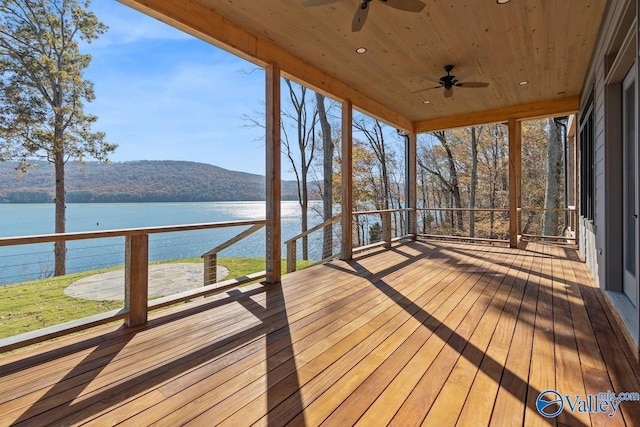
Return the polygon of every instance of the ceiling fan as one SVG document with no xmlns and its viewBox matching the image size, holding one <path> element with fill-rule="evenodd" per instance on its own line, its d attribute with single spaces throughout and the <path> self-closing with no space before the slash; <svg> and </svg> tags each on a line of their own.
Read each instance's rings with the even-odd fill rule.
<svg viewBox="0 0 640 427">
<path fill-rule="evenodd" d="M 454 67 L 453 65 L 445 65 L 444 68 L 447 74 L 438 79 L 428 78 L 427 79 L 438 83 L 440 85 L 418 91 L 419 92 L 435 89 L 444 88 L 444 98 L 449 98 L 453 96 L 453 87 L 470 88 L 484 88 L 489 86 L 489 83 L 483 82 L 465 82 L 461 81 L 467 76 L 458 76 L 451 74 Z M 467 75 L 471 74 L 472 73 L 467 73 Z"/>
<path fill-rule="evenodd" d="M 378 0 L 380 2 L 396 9 L 411 12 L 420 12 L 425 7 L 425 3 L 419 0 Z M 373 0 L 359 0 L 359 5 L 355 13 L 352 23 L 352 32 L 356 32 L 361 30 L 367 18 L 369 10 L 369 3 Z M 324 5 L 338 2 L 343 0 L 306 0 L 301 4 L 305 7 L 310 7 Z"/>
</svg>

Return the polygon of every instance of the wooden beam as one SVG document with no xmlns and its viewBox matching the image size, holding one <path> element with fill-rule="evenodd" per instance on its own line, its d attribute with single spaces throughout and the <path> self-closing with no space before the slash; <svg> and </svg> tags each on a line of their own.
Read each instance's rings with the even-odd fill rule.
<svg viewBox="0 0 640 427">
<path fill-rule="evenodd" d="M 434 119 L 416 122 L 414 128 L 416 133 L 430 132 L 463 127 L 502 122 L 506 122 L 511 119 L 521 120 L 572 114 L 579 110 L 579 97 L 571 97 L 552 100 L 544 101 L 492 110 Z"/>
<path fill-rule="evenodd" d="M 510 247 L 514 248 L 518 247 L 519 219 L 521 204 L 521 122 L 515 119 L 508 120 L 509 130 L 509 235 Z"/>
<path fill-rule="evenodd" d="M 352 88 L 348 83 L 341 81 L 282 49 L 263 36 L 252 34 L 195 0 L 119 0 L 120 2 L 223 49 L 261 66 L 273 63 L 279 65 L 284 75 L 317 91 L 339 100 L 349 99 L 359 110 L 392 126 L 409 131 L 413 130 L 413 124 L 410 120 Z"/>
<path fill-rule="evenodd" d="M 353 178 L 352 174 L 353 170 L 352 165 L 352 137 L 353 105 L 349 100 L 342 103 L 342 169 L 342 217 L 341 221 L 342 227 L 342 232 L 341 259 L 348 260 L 352 258 L 353 254 L 353 241 L 352 226 L 353 220 L 352 216 L 353 206 Z"/>
<path fill-rule="evenodd" d="M 266 218 L 268 222 L 266 229 L 266 283 L 279 283 L 281 278 L 281 165 L 280 102 L 281 98 L 280 91 L 281 76 L 279 66 L 272 64 L 265 68 L 266 72 L 266 95 L 265 99 L 266 105 Z"/>
<path fill-rule="evenodd" d="M 406 186 L 408 186 L 408 199 L 405 206 L 410 209 L 408 217 L 408 228 L 407 233 L 413 235 L 414 239 L 417 237 L 417 169 L 417 136 L 415 132 L 411 132 L 408 139 L 407 168 L 408 173 Z"/>
<path fill-rule="evenodd" d="M 129 312 L 125 324 L 130 327 L 147 323 L 148 285 L 148 235 L 143 235 L 127 236 L 125 241 L 125 309 Z"/>
</svg>

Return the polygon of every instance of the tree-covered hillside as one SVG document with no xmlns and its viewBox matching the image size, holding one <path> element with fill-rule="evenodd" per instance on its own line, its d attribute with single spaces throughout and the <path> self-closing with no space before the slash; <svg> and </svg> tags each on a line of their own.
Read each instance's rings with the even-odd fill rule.
<svg viewBox="0 0 640 427">
<path fill-rule="evenodd" d="M 210 164 L 181 161 L 134 161 L 108 164 L 89 162 L 84 164 L 68 163 L 66 174 L 67 202 L 160 202 L 265 200 L 265 176 L 227 170 Z M 35 166 L 21 176 L 17 176 L 17 162 L 0 162 L 0 202 L 19 203 L 39 203 L 52 202 L 54 197 L 54 168 L 45 162 L 34 162 Z M 283 199 L 296 200 L 296 182 L 283 181 L 282 186 Z"/>
</svg>

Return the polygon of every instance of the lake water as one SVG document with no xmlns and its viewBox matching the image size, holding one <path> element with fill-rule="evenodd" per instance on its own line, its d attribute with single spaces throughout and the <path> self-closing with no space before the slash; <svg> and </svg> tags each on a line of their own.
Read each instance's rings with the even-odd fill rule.
<svg viewBox="0 0 640 427">
<path fill-rule="evenodd" d="M 265 202 L 207 202 L 203 203 L 159 203 L 69 204 L 66 211 L 68 232 L 98 231 L 119 229 L 241 220 L 259 220 L 265 218 Z M 150 261 L 156 261 L 197 257 L 241 232 L 247 227 L 235 227 L 222 229 L 149 235 Z M 53 244 L 39 244 L 8 247 L 0 247 L 0 285 L 50 276 L 53 270 Z M 6 237 L 51 234 L 54 230 L 54 204 L 0 204 L 0 237 Z M 71 273 L 124 264 L 124 237 L 75 241 L 67 242 L 67 272 Z M 259 231 L 222 252 L 221 257 L 265 257 L 265 228 Z M 300 208 L 297 202 L 282 202 L 282 231 L 283 241 L 300 233 Z M 310 209 L 309 227 L 322 222 L 320 216 Z M 311 250 L 311 259 L 319 259 L 319 250 Z M 287 254 L 283 245 L 283 257 Z"/>
</svg>

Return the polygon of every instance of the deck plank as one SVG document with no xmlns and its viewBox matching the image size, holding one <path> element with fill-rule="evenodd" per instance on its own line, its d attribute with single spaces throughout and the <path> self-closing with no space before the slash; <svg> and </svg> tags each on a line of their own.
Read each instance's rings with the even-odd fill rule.
<svg viewBox="0 0 640 427">
<path fill-rule="evenodd" d="M 549 361 L 553 361 L 555 367 L 554 329 L 553 316 L 553 292 L 550 259 L 548 252 L 544 251 L 538 259 L 539 265 L 533 268 L 529 280 L 536 284 L 538 289 L 536 305 L 531 307 L 531 318 L 534 323 L 534 327 L 528 380 L 529 388 L 527 392 L 525 411 L 525 425 L 538 426 L 548 425 L 550 421 L 555 426 L 557 419 L 547 420 L 536 411 L 536 400 L 540 392 L 551 389 L 556 389 L 555 372 L 549 368 Z M 544 250 L 548 246 L 543 246 Z M 526 311 L 530 307 L 525 307 Z"/>
<path fill-rule="evenodd" d="M 318 424 L 326 419 L 328 415 L 355 391 L 374 370 L 381 366 L 382 362 L 374 365 L 372 369 L 365 359 L 362 370 L 348 377 L 342 378 L 329 389 L 304 412 L 309 415 L 310 424 Z M 476 315 L 481 313 L 484 301 L 480 301 L 487 296 L 486 290 L 489 283 L 484 276 L 484 272 L 478 272 L 483 266 L 478 264 L 477 269 L 466 271 L 464 280 L 460 277 L 457 281 L 461 282 L 458 290 L 467 294 L 462 298 L 463 303 L 457 305 L 453 310 L 458 313 L 469 313 L 473 306 Z M 419 307 L 412 315 L 418 320 L 420 329 L 432 330 L 422 325 L 432 316 L 430 311 L 434 305 Z M 341 421 L 328 421 L 328 425 L 350 425 Z M 440 314 L 433 314 L 433 320 L 440 318 Z M 357 412 L 354 407 L 348 406 L 352 412 Z M 391 354 L 382 361 L 391 360 Z M 354 369 L 358 370 L 359 364 Z M 392 373 L 395 368 L 391 367 Z"/>
<path fill-rule="evenodd" d="M 476 376 L 469 390 L 465 404 L 458 418 L 456 425 L 461 426 L 475 425 L 480 427 L 489 425 L 505 363 L 512 340 L 517 318 L 523 298 L 527 277 L 533 258 L 529 257 L 519 256 L 512 265 L 512 271 L 506 271 L 504 284 L 510 287 L 508 298 L 502 310 L 498 313 L 499 319 L 488 347 L 484 355 Z"/>
<path fill-rule="evenodd" d="M 487 245 L 419 241 L 370 252 L 348 262 L 337 261 L 284 276 L 282 287 L 255 286 L 170 308 L 152 315 L 147 326 L 126 329 L 111 325 L 0 357 L 0 425 L 84 424 L 115 425 L 355 425 L 549 425 L 631 425 L 640 418 L 640 402 L 623 402 L 620 413 L 611 420 L 606 415 L 563 412 L 558 419 L 544 420 L 535 409 L 535 400 L 541 391 L 554 388 L 569 394 L 595 394 L 602 391 L 638 391 L 640 366 L 630 356 L 599 290 L 573 248 L 531 242 L 519 250 Z"/>
<path fill-rule="evenodd" d="M 457 422 L 457 417 L 450 415 L 461 413 L 490 342 L 509 294 L 509 286 L 507 280 L 509 268 L 516 258 L 505 254 L 503 261 L 507 267 L 504 268 L 504 273 L 492 274 L 491 279 L 495 292 L 491 298 L 486 310 L 462 353 L 440 393 L 428 413 L 422 424 L 424 426 L 436 425 L 441 426 L 454 426 Z"/>
</svg>

